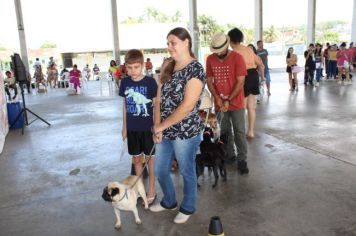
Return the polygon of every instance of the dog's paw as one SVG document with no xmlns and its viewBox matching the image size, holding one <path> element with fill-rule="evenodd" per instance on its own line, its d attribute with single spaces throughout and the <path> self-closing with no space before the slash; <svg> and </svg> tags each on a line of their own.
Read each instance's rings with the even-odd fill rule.
<svg viewBox="0 0 356 236">
<path fill-rule="evenodd" d="M 119 230 L 121 228 L 121 224 L 116 224 L 115 227 L 116 230 Z"/>
<path fill-rule="evenodd" d="M 139 218 L 137 221 L 136 219 L 136 224 L 140 225 L 141 223 L 142 225 L 142 222 Z"/>
</svg>

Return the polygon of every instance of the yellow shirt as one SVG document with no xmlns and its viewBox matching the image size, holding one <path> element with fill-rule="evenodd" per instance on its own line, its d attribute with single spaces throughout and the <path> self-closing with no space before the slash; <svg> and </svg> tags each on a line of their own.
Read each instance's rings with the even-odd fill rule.
<svg viewBox="0 0 356 236">
<path fill-rule="evenodd" d="M 337 51 L 330 51 L 329 49 L 328 53 L 329 57 L 329 60 L 335 61 L 338 59 L 336 57 Z"/>
<path fill-rule="evenodd" d="M 109 72 L 112 74 L 114 74 L 114 72 L 119 68 L 116 66 L 110 66 L 109 68 Z"/>
</svg>

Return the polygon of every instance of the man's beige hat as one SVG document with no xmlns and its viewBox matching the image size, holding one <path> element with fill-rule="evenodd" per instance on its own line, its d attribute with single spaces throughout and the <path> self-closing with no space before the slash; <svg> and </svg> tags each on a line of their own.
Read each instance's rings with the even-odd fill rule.
<svg viewBox="0 0 356 236">
<path fill-rule="evenodd" d="M 224 51 L 229 47 L 230 41 L 229 37 L 225 34 L 222 32 L 221 32 L 213 35 L 212 40 L 210 46 L 210 51 L 214 53 L 219 53 Z"/>
</svg>

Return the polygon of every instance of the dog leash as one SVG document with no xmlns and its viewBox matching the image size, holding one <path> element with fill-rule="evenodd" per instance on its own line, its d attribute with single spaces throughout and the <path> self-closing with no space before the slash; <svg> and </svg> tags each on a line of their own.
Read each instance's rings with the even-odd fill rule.
<svg viewBox="0 0 356 236">
<path fill-rule="evenodd" d="M 143 167 L 142 171 L 138 177 L 132 185 L 131 187 L 130 185 L 130 189 L 131 189 L 136 185 L 138 181 L 142 176 L 145 169 L 146 167 L 147 169 L 147 165 L 149 161 L 152 157 L 152 154 L 156 146 L 156 144 L 154 144 L 151 150 L 148 158 L 146 159 L 145 157 L 145 165 Z"/>
</svg>

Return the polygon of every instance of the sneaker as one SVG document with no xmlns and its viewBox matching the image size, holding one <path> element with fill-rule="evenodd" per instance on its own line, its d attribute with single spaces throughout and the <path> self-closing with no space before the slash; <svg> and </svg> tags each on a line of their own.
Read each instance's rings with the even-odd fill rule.
<svg viewBox="0 0 356 236">
<path fill-rule="evenodd" d="M 239 172 L 241 175 L 246 174 L 250 173 L 249 172 L 248 165 L 247 167 L 247 162 L 244 160 L 239 160 L 238 162 L 238 166 L 237 168 Z"/>
<path fill-rule="evenodd" d="M 182 224 L 187 222 L 187 221 L 191 215 L 187 215 L 183 213 L 179 212 L 174 219 L 174 223 L 178 224 Z"/>
<path fill-rule="evenodd" d="M 341 79 L 340 81 L 339 79 L 338 84 L 341 85 L 342 83 Z"/>
<path fill-rule="evenodd" d="M 164 208 L 160 203 L 159 203 L 152 205 L 149 209 L 151 210 L 149 211 L 155 212 L 159 212 L 167 210 L 175 210 L 178 208 L 176 207 L 175 207 L 171 209 Z"/>
<path fill-rule="evenodd" d="M 315 87 L 318 87 L 319 86 L 319 82 L 316 82 L 315 85 Z"/>
</svg>

